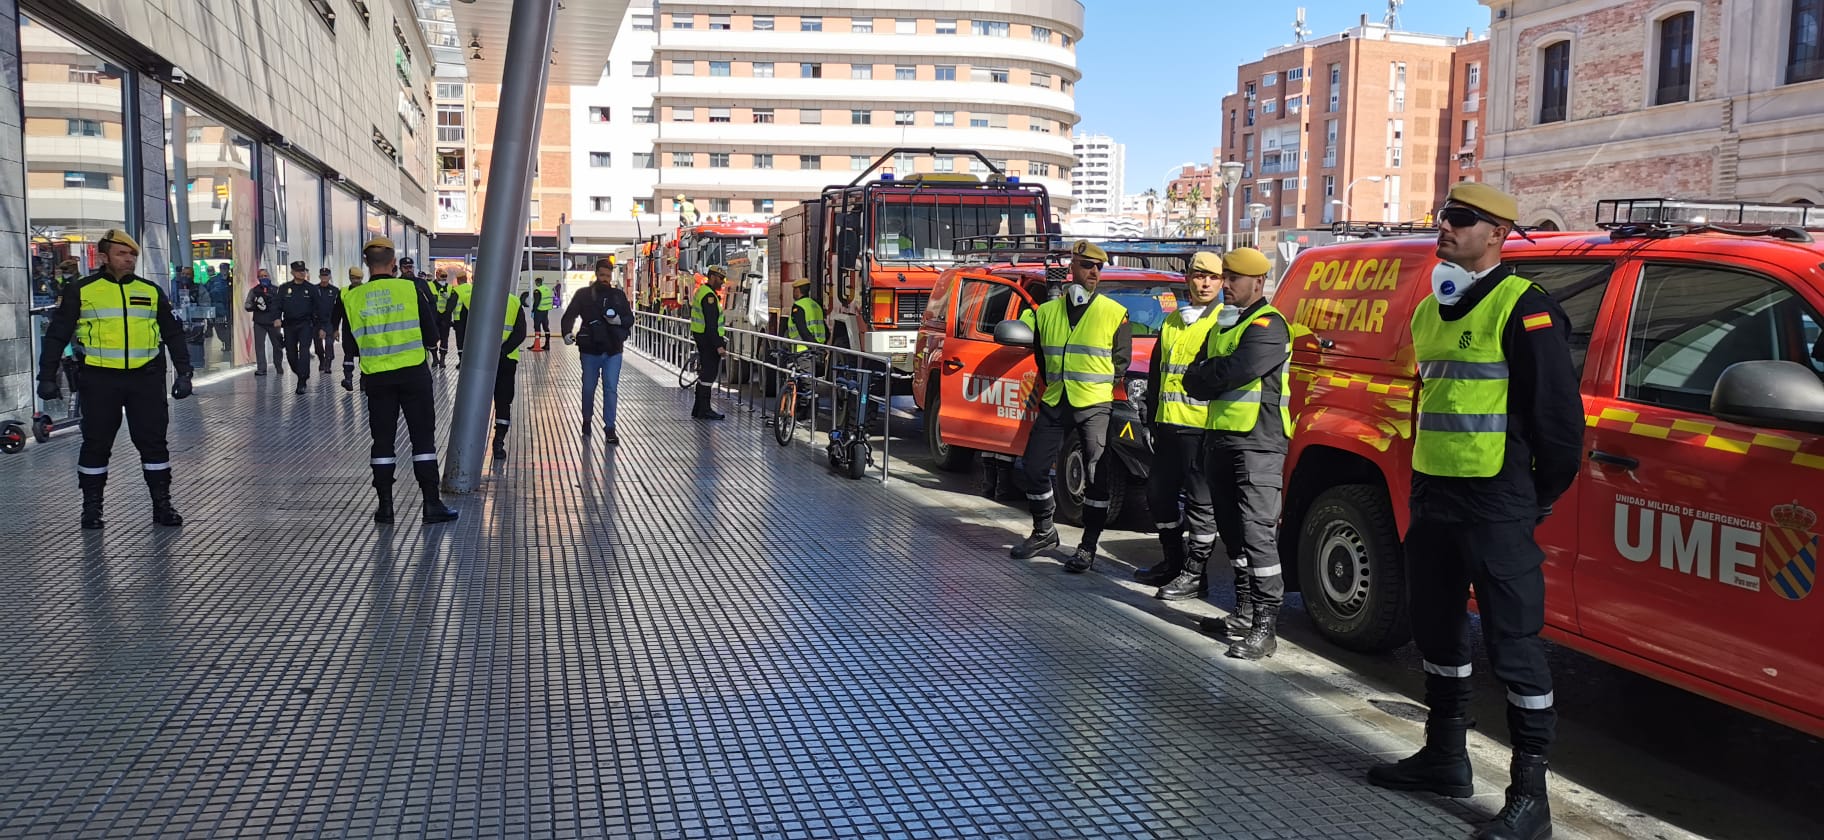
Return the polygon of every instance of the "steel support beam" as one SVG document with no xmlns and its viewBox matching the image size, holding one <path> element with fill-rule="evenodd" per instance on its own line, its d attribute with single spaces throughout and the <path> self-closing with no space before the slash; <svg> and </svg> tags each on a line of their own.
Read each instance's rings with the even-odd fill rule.
<svg viewBox="0 0 1824 840">
<path fill-rule="evenodd" d="M 493 148 L 494 165 L 483 213 L 468 321 L 476 340 L 466 343 L 453 409 L 443 480 L 445 490 L 462 495 L 478 489 L 489 447 L 491 405 L 501 343 L 488 340 L 492 333 L 487 325 L 505 323 L 508 299 L 513 293 L 529 201 L 532 162 L 543 108 L 555 19 L 555 0 L 514 0 Z"/>
</svg>

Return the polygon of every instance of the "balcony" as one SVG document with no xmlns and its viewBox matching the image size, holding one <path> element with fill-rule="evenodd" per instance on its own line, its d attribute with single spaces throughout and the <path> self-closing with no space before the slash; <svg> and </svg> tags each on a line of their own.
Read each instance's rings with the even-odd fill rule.
<svg viewBox="0 0 1824 840">
<path fill-rule="evenodd" d="M 1334 168 L 1336 165 L 1336 154 L 1333 149 L 1326 151 L 1322 159 L 1322 168 Z"/>
<path fill-rule="evenodd" d="M 461 170 L 443 170 L 438 172 L 436 183 L 438 187 L 465 187 L 467 182 L 466 172 Z"/>
<path fill-rule="evenodd" d="M 815 32 L 694 30 L 666 30 L 654 54 L 657 59 L 670 60 L 683 57 L 716 58 L 734 55 L 764 59 L 768 54 L 785 58 L 809 55 L 835 56 L 837 61 L 846 56 L 867 57 L 871 63 L 892 63 L 899 59 L 921 59 L 899 63 L 946 63 L 977 64 L 973 57 L 1020 60 L 1051 65 L 1054 74 L 1076 81 L 1076 53 L 1060 46 L 1019 39 L 969 36 L 935 38 L 928 36 Z"/>
<path fill-rule="evenodd" d="M 779 149 L 781 155 L 792 149 L 815 147 L 840 151 L 851 148 L 868 149 L 896 146 L 929 148 L 934 147 L 975 149 L 994 157 L 1023 158 L 1035 154 L 1052 163 L 1068 165 L 1074 161 L 1068 137 L 1008 129 L 957 127 L 902 127 L 878 122 L 872 125 L 827 124 L 813 125 L 718 123 L 667 123 L 655 144 L 664 150 L 727 151 L 737 146 L 744 150 Z"/>
<path fill-rule="evenodd" d="M 1480 98 L 1479 94 L 1472 94 L 1462 102 L 1462 111 L 1465 113 L 1474 113 L 1479 111 Z"/>
<path fill-rule="evenodd" d="M 461 126 L 438 126 L 436 130 L 436 143 L 446 145 L 461 145 L 465 139 L 465 128 Z"/>
<path fill-rule="evenodd" d="M 1040 109 L 1044 119 L 1069 122 L 1076 119 L 1074 98 L 1069 94 L 1022 85 L 964 81 L 946 82 L 793 78 L 755 78 L 688 76 L 667 77 L 655 98 L 655 105 L 678 105 L 687 100 L 692 104 L 725 105 L 734 103 L 793 108 L 800 102 L 866 102 L 883 111 L 899 104 L 929 107 L 939 104 L 970 103 L 1020 109 Z"/>
</svg>

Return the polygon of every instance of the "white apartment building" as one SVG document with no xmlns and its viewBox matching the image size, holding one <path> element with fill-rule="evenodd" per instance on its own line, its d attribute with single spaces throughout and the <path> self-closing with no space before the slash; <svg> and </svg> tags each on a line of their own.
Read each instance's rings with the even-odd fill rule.
<svg viewBox="0 0 1824 840">
<path fill-rule="evenodd" d="M 659 226 L 658 159 L 655 149 L 660 129 L 655 101 L 659 80 L 654 52 L 658 41 L 657 20 L 653 0 L 634 0 L 621 26 L 599 84 L 593 87 L 570 88 L 572 220 L 574 238 L 605 242 L 629 242 L 638 234 L 650 236 Z M 670 216 L 669 200 L 662 205 Z"/>
<path fill-rule="evenodd" d="M 1125 145 L 1114 141 L 1110 136 L 1098 134 L 1078 134 L 1073 139 L 1073 154 L 1077 165 L 1071 172 L 1072 214 L 1079 216 L 1109 215 L 1120 212 L 1124 189 L 1125 163 Z"/>
</svg>

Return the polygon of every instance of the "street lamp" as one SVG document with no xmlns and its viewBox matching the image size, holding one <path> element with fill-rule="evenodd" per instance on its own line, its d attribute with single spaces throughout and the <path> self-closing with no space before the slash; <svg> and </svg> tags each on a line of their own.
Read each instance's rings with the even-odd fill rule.
<svg viewBox="0 0 1824 840">
<path fill-rule="evenodd" d="M 1375 175 L 1356 178 L 1348 184 L 1345 189 L 1344 202 L 1348 219 L 1345 220 L 1353 220 L 1353 207 L 1351 197 L 1351 193 L 1354 186 L 1362 182 L 1378 183 L 1383 180 L 1383 176 Z"/>
<path fill-rule="evenodd" d="M 1247 210 L 1251 220 L 1251 226 L 1254 236 L 1254 247 L 1258 248 L 1260 244 L 1260 225 L 1262 219 L 1269 209 L 1265 203 L 1256 202 L 1248 205 Z"/>
<path fill-rule="evenodd" d="M 1220 175 L 1227 203 L 1225 215 L 1225 251 L 1233 249 L 1235 194 L 1245 166 L 1238 161 L 1227 161 L 1220 165 Z"/>
<path fill-rule="evenodd" d="M 1334 222 L 1342 220 L 1344 202 L 1340 199 L 1333 198 L 1328 202 L 1332 210 L 1330 222 Z"/>
</svg>

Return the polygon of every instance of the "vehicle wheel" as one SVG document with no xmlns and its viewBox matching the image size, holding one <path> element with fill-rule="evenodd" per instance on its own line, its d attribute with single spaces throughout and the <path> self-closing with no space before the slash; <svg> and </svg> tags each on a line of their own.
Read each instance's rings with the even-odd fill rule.
<svg viewBox="0 0 1824 840">
<path fill-rule="evenodd" d="M 1394 516 L 1386 489 L 1378 486 L 1359 484 L 1331 487 L 1318 495 L 1307 511 L 1298 535 L 1297 558 L 1306 612 L 1322 635 L 1346 649 L 1377 654 L 1399 647 L 1411 638 L 1410 619 L 1405 593 L 1405 569 Z"/>
<path fill-rule="evenodd" d="M 34 439 L 39 443 L 47 443 L 50 439 L 53 427 L 51 418 L 47 415 L 41 415 L 33 419 L 32 430 Z"/>
<path fill-rule="evenodd" d="M 788 386 L 780 395 L 773 421 L 775 439 L 780 446 L 789 445 L 795 433 L 796 387 Z"/>
<path fill-rule="evenodd" d="M 847 472 L 848 477 L 854 481 L 864 477 L 868 469 L 870 458 L 871 448 L 866 440 L 858 439 L 849 442 Z"/>
<path fill-rule="evenodd" d="M 974 461 L 975 454 L 973 450 L 944 444 L 941 439 L 941 395 L 934 387 L 928 393 L 927 406 L 924 412 L 924 424 L 928 450 L 936 466 L 941 470 L 949 472 L 958 472 L 968 469 Z"/>
<path fill-rule="evenodd" d="M 17 454 L 25 448 L 26 438 L 23 427 L 15 422 L 5 424 L 4 430 L 0 430 L 0 452 L 7 454 Z"/>
<path fill-rule="evenodd" d="M 1066 440 L 1057 464 L 1053 485 L 1057 509 L 1056 518 L 1068 524 L 1081 525 L 1088 482 L 1085 460 L 1080 440 L 1074 435 L 1069 435 Z M 1106 522 L 1112 527 L 1119 521 L 1126 502 L 1128 478 L 1112 453 L 1105 453 L 1104 468 L 1111 470 L 1110 477 L 1110 505 Z"/>
<path fill-rule="evenodd" d="M 679 387 L 683 389 L 693 388 L 697 383 L 698 355 L 695 351 L 691 351 L 686 357 L 680 368 L 678 376 Z"/>
</svg>

